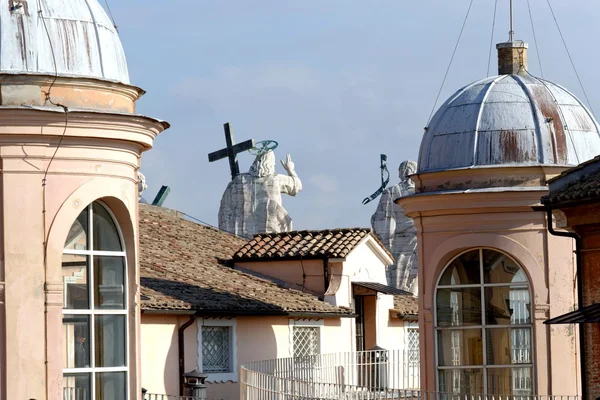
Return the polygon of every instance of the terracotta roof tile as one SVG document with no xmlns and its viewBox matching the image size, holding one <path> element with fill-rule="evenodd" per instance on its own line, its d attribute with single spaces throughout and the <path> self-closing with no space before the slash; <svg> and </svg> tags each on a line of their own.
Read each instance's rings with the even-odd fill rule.
<svg viewBox="0 0 600 400">
<path fill-rule="evenodd" d="M 234 254 L 233 259 L 237 261 L 263 259 L 281 259 L 302 257 L 309 258 L 325 257 L 332 258 L 344 258 L 371 232 L 368 228 L 349 228 L 347 229 L 340 229 L 316 231 L 296 231 L 273 234 L 261 234 L 257 235 Z M 376 236 L 371 236 L 376 240 Z M 381 246 L 384 251 L 388 252 Z"/>
<path fill-rule="evenodd" d="M 418 315 L 419 308 L 418 305 L 418 299 L 410 295 L 394 295 L 394 309 L 397 310 L 399 315 L 408 316 L 414 316 Z"/>
<path fill-rule="evenodd" d="M 178 212 L 162 208 L 140 204 L 140 268 L 142 291 L 142 310 L 198 311 L 212 314 L 235 315 L 253 314 L 266 315 L 283 315 L 308 313 L 324 315 L 352 315 L 351 310 L 333 306 L 320 300 L 316 296 L 291 289 L 283 288 L 273 282 L 232 269 L 227 266 L 233 254 L 248 241 L 224 232 L 183 219 Z"/>
<path fill-rule="evenodd" d="M 542 198 L 542 202 L 550 205 L 554 207 L 574 205 L 589 202 L 596 202 L 600 201 L 600 155 L 595 158 L 563 172 L 559 176 L 549 180 L 550 186 L 550 190 L 548 195 Z"/>
</svg>

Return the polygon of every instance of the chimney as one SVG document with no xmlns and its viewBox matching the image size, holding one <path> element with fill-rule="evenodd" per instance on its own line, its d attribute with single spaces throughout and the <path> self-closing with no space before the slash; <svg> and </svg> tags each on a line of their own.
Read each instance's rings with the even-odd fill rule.
<svg viewBox="0 0 600 400">
<path fill-rule="evenodd" d="M 528 44 L 522 41 L 508 41 L 510 42 L 498 43 L 496 46 L 498 53 L 498 71 L 499 75 L 514 74 L 524 74 L 527 70 L 527 52 Z"/>
</svg>

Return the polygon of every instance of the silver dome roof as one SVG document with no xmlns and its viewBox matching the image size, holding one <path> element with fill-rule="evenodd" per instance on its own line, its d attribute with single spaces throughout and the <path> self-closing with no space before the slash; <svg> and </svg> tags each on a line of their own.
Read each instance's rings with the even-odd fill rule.
<svg viewBox="0 0 600 400">
<path fill-rule="evenodd" d="M 0 73 L 27 74 L 41 74 L 67 76 L 89 77 L 121 82 L 128 84 L 129 80 L 127 65 L 123 49 L 116 30 L 101 5 L 95 0 L 11 0 L 0 9 Z M 54 63 L 56 59 L 56 69 Z"/>
<path fill-rule="evenodd" d="M 418 173 L 483 166 L 576 165 L 600 154 L 600 133 L 598 124 L 592 115 L 575 96 L 557 84 L 526 75 L 499 75 L 475 82 L 459 90 L 442 105 L 432 119 L 423 137 L 419 154 Z"/>
</svg>

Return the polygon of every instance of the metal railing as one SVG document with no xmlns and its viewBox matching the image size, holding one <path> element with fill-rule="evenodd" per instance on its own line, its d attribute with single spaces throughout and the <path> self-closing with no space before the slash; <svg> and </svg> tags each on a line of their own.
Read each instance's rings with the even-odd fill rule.
<svg viewBox="0 0 600 400">
<path fill-rule="evenodd" d="M 196 397 L 186 396 L 170 395 L 162 394 L 144 393 L 142 396 L 142 400 L 198 400 Z M 218 400 L 216 399 L 209 399 L 212 400 Z"/>
<path fill-rule="evenodd" d="M 340 394 L 348 391 L 369 393 L 368 392 L 392 389 L 413 391 L 418 390 L 420 382 L 420 365 L 417 357 L 407 351 L 395 350 L 373 350 L 367 351 L 314 355 L 253 362 L 243 365 L 240 372 L 241 393 L 242 399 L 285 398 L 302 399 L 338 399 Z"/>
</svg>

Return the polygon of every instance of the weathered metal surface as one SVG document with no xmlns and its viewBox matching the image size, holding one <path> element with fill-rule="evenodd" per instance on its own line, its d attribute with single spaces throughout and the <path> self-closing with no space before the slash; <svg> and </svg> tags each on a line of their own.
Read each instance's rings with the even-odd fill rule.
<svg viewBox="0 0 600 400">
<path fill-rule="evenodd" d="M 58 74 L 62 76 L 83 76 L 116 81 L 128 84 L 129 79 L 125 55 L 116 30 L 100 4 L 95 0 L 4 0 L 5 4 L 0 6 L 0 72 L 9 73 Z"/>
<path fill-rule="evenodd" d="M 444 103 L 432 118 L 422 140 L 419 159 L 419 173 L 433 171 L 489 165 L 576 165 L 600 154 L 600 131 L 594 118 L 578 99 L 565 89 L 551 82 L 524 75 L 501 75 L 477 81 L 459 90 Z"/>
</svg>

